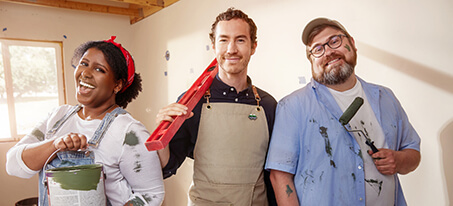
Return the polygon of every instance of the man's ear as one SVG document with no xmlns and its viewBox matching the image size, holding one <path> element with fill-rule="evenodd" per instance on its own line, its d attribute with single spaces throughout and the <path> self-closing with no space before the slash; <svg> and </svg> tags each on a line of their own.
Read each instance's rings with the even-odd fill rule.
<svg viewBox="0 0 453 206">
<path fill-rule="evenodd" d="M 252 47 L 252 51 L 251 55 L 253 55 L 255 53 L 257 45 L 257 42 L 256 42 L 254 43 L 253 43 Z"/>
<path fill-rule="evenodd" d="M 351 44 L 351 45 L 356 52 L 357 52 L 357 49 L 355 45 L 355 41 L 353 37 L 351 36 L 350 35 L 349 40 Z"/>
</svg>

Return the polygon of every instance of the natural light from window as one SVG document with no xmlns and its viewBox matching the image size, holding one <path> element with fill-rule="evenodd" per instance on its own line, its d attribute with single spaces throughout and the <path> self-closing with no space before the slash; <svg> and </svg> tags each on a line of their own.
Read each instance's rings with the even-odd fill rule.
<svg viewBox="0 0 453 206">
<path fill-rule="evenodd" d="M 61 43 L 11 40 L 0 39 L 1 48 L 0 54 L 0 140 L 17 140 L 21 137 L 30 132 L 37 123 L 56 107 L 64 102 L 64 95 L 62 91 L 63 86 L 61 52 Z"/>
</svg>

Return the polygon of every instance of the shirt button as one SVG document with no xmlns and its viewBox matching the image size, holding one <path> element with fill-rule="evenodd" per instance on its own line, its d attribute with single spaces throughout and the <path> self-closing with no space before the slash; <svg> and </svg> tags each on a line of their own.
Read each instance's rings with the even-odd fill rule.
<svg viewBox="0 0 453 206">
<path fill-rule="evenodd" d="M 362 199 L 364 198 L 359 198 L 360 201 L 364 200 Z"/>
<path fill-rule="evenodd" d="M 226 94 L 226 92 L 223 92 L 224 97 Z"/>
<path fill-rule="evenodd" d="M 234 91 L 234 88 L 232 87 L 231 86 L 230 91 Z"/>
<path fill-rule="evenodd" d="M 362 166 L 359 165 L 358 168 L 360 171 L 362 168 Z"/>
<path fill-rule="evenodd" d="M 246 92 L 246 96 L 249 96 L 248 92 L 247 94 Z"/>
<path fill-rule="evenodd" d="M 238 102 L 238 98 L 235 98 L 235 102 Z"/>
</svg>

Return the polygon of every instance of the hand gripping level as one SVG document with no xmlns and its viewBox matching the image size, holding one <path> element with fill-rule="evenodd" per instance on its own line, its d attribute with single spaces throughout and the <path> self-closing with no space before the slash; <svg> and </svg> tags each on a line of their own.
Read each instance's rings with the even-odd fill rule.
<svg viewBox="0 0 453 206">
<path fill-rule="evenodd" d="M 218 71 L 217 61 L 215 58 L 208 67 L 194 83 L 177 103 L 185 105 L 188 109 L 187 114 L 182 116 L 175 116 L 173 122 L 166 121 L 162 121 L 154 131 L 145 143 L 145 145 L 149 151 L 158 150 L 165 148 L 178 130 L 187 117 L 188 117 L 195 106 L 210 86 Z"/>
</svg>

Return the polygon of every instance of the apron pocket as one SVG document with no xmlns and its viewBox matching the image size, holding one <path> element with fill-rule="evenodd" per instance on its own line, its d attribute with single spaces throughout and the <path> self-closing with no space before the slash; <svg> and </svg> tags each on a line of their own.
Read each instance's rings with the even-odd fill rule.
<svg viewBox="0 0 453 206">
<path fill-rule="evenodd" d="M 194 183 L 190 189 L 189 194 L 191 205 L 202 206 L 208 205 L 219 206 L 223 206 L 227 205 L 231 206 L 236 205 L 240 206 L 245 205 L 251 205 L 253 196 L 253 193 L 255 185 L 253 184 L 225 184 L 211 183 L 198 180 L 194 180 Z"/>
</svg>

